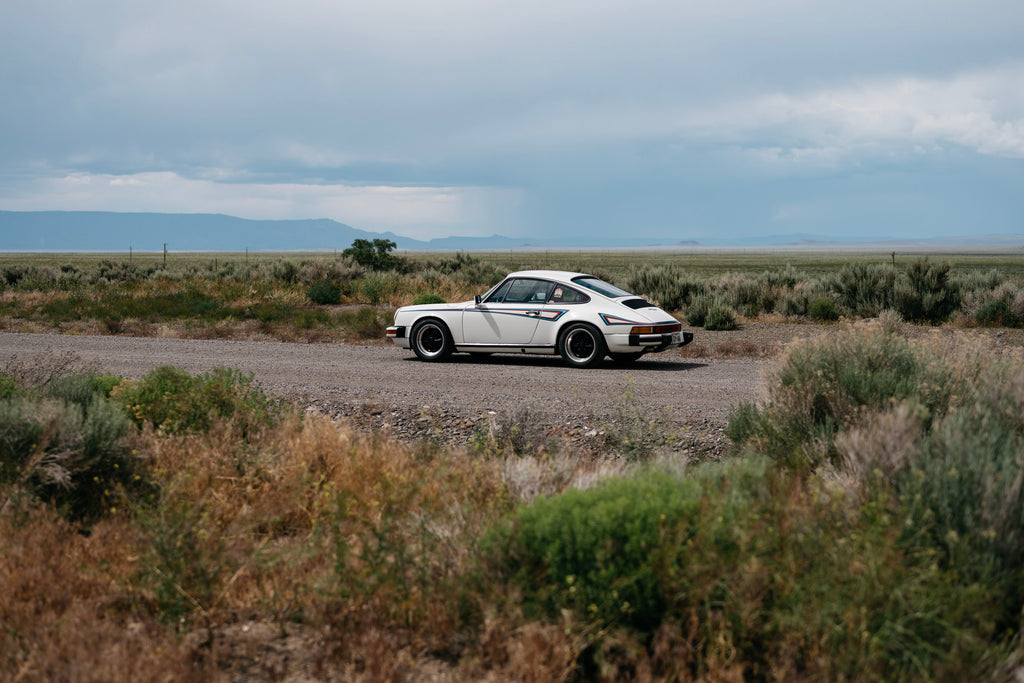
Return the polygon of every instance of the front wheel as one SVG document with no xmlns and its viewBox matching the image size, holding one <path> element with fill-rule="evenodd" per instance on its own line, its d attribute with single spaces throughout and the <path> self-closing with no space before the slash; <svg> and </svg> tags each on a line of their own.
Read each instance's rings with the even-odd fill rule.
<svg viewBox="0 0 1024 683">
<path fill-rule="evenodd" d="M 603 359 L 606 353 L 606 346 L 602 335 L 595 329 L 589 325 L 582 323 L 573 323 L 564 330 L 560 337 L 558 347 L 560 355 L 566 363 L 578 367 L 589 367 L 597 364 Z"/>
<path fill-rule="evenodd" d="M 431 362 L 442 361 L 448 359 L 454 351 L 454 343 L 447 327 L 443 322 L 435 319 L 427 319 L 416 323 L 412 329 L 410 337 L 411 345 L 415 353 L 421 360 Z"/>
</svg>

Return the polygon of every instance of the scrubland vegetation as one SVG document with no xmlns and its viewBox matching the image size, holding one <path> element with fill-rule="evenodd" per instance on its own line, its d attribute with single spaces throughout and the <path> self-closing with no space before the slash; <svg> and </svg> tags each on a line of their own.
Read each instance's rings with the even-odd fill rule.
<svg viewBox="0 0 1024 683">
<path fill-rule="evenodd" d="M 0 371 L 0 670 L 12 680 L 274 680 L 294 675 L 327 680 L 1009 680 L 1020 674 L 1024 591 L 1024 358 L 1011 350 L 904 336 L 905 323 L 1021 326 L 1024 296 L 1014 272 L 919 259 L 901 265 L 846 263 L 826 271 L 788 267 L 696 275 L 677 263 L 587 268 L 711 328 L 727 320 L 878 318 L 789 348 L 769 379 L 766 401 L 736 406 L 726 428 L 734 449 L 719 462 L 687 462 L 644 445 L 644 433 L 608 434 L 605 453 L 579 453 L 523 415 L 505 416 L 462 448 L 399 443 L 268 397 L 242 373 L 225 368 L 196 377 L 162 367 L 135 381 L 99 374 L 70 357 L 11 359 Z M 85 329 L 119 333 L 258 334 L 315 340 L 378 335 L 390 308 L 420 298 L 460 300 L 482 291 L 513 265 L 463 255 L 407 261 L 381 272 L 344 257 L 189 263 L 180 268 L 99 260 L 88 266 L 4 264 L 0 306 L 7 329 Z"/>
<path fill-rule="evenodd" d="M 126 261 L 95 257 L 10 256 L 0 264 L 0 325 L 15 330 L 199 337 L 272 337 L 286 340 L 325 341 L 380 340 L 395 307 L 419 301 L 463 301 L 483 292 L 510 270 L 540 266 L 591 272 L 650 299 L 694 326 L 712 330 L 732 330 L 744 320 L 765 319 L 832 321 L 842 318 L 873 318 L 888 310 L 911 322 L 933 325 L 1024 327 L 1024 275 L 1014 257 L 959 257 L 959 268 L 951 260 L 912 256 L 891 263 L 881 255 L 833 256 L 784 253 L 775 264 L 763 255 L 743 261 L 734 255 L 668 255 L 628 260 L 614 255 L 570 254 L 395 255 L 383 239 L 330 256 L 290 257 L 269 254 L 251 258 L 187 255 L 166 263 L 151 256 Z"/>
<path fill-rule="evenodd" d="M 394 442 L 271 399 L 237 371 L 220 370 L 194 377 L 173 368 L 158 368 L 136 381 L 99 375 L 66 356 L 10 361 L 0 375 L 0 658 L 0 668 L 10 679 L 164 680 L 306 676 L 320 679 L 555 680 L 949 680 L 1012 678 L 1021 657 L 1024 541 L 1024 361 L 972 345 L 910 341 L 883 320 L 791 347 L 770 381 L 765 404 L 737 406 L 728 425 L 736 449 L 720 462 L 688 463 L 610 440 L 607 454 L 583 456 L 514 415 L 461 449 Z"/>
</svg>

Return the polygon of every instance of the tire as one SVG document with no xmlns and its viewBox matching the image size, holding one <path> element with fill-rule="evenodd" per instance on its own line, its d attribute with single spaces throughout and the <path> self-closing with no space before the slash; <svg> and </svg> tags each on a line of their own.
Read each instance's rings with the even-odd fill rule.
<svg viewBox="0 0 1024 683">
<path fill-rule="evenodd" d="M 440 362 L 448 359 L 454 351 L 454 342 L 446 325 L 438 319 L 429 318 L 417 322 L 412 328 L 410 339 L 411 346 L 418 358 L 427 362 Z"/>
<path fill-rule="evenodd" d="M 591 367 L 602 361 L 607 352 L 603 337 L 596 329 L 586 323 L 572 323 L 565 328 L 559 336 L 558 349 L 561 356 L 566 363 L 575 367 Z"/>
<path fill-rule="evenodd" d="M 634 353 L 611 353 L 610 356 L 615 363 L 622 364 L 629 364 L 633 363 L 643 356 L 643 352 L 636 352 Z"/>
</svg>

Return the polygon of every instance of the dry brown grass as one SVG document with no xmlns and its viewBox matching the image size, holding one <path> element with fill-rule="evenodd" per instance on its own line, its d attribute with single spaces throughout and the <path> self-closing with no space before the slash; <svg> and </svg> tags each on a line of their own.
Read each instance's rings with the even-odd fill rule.
<svg viewBox="0 0 1024 683">
<path fill-rule="evenodd" d="M 137 562 L 135 534 L 125 520 L 114 520 L 98 525 L 89 536 L 82 535 L 46 509 L 34 508 L 0 515 L 0 604 L 0 666 L 6 680 L 43 681 L 63 680 L 108 681 L 147 680 L 189 680 L 208 671 L 173 633 L 151 620 L 135 618 L 130 607 L 131 594 L 124 589 Z"/>
<path fill-rule="evenodd" d="M 156 502 L 100 523 L 86 536 L 46 510 L 13 505 L 0 512 L 0 582 L 7 588 L 0 598 L 2 668 L 27 680 L 167 680 L 206 679 L 231 670 L 247 671 L 259 678 L 298 674 L 314 678 L 389 680 L 423 668 L 443 670 L 429 653 L 460 647 L 456 578 L 468 572 L 474 538 L 512 503 L 499 460 L 482 460 L 462 452 L 430 453 L 365 434 L 320 416 L 289 417 L 279 427 L 243 441 L 231 423 L 220 423 L 209 435 L 169 438 L 146 432 L 139 442 L 162 489 Z M 280 650 L 277 663 L 265 670 L 251 660 L 265 648 Z"/>
</svg>

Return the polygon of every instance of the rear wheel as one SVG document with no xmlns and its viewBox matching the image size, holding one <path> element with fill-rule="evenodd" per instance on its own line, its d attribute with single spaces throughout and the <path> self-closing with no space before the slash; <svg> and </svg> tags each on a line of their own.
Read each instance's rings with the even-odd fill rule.
<svg viewBox="0 0 1024 683">
<path fill-rule="evenodd" d="M 585 323 L 572 323 L 560 335 L 558 346 L 559 353 L 565 362 L 576 367 L 587 367 L 595 365 L 603 359 L 606 353 L 606 347 L 603 337 L 596 329 Z"/>
<path fill-rule="evenodd" d="M 454 350 L 454 343 L 446 325 L 439 320 L 431 318 L 417 322 L 412 329 L 410 337 L 411 345 L 415 353 L 421 360 L 431 362 L 442 361 L 448 359 Z"/>
</svg>

